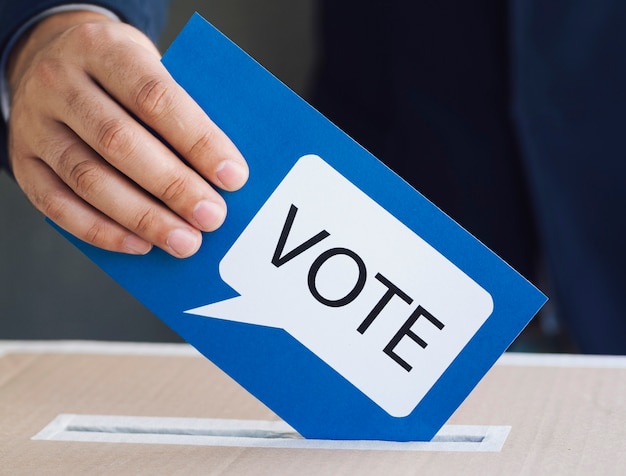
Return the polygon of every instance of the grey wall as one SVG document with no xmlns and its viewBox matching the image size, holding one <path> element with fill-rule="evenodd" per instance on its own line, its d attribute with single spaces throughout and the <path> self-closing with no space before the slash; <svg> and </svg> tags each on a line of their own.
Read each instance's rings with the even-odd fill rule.
<svg viewBox="0 0 626 476">
<path fill-rule="evenodd" d="M 264 1 L 244 0 L 175 0 L 170 16 L 170 23 L 160 42 L 162 49 L 167 47 L 192 14 L 197 11 L 279 78 L 298 93 L 306 95 L 306 88 L 314 52 L 314 38 L 313 25 L 316 5 L 314 0 L 268 0 Z"/>
<path fill-rule="evenodd" d="M 45 223 L 42 216 L 30 205 L 14 182 L 4 174 L 0 174 L 0 339 L 90 339 L 156 341 L 178 340 L 177 336 Z M 288 85 L 302 94 L 306 94 L 307 80 L 314 55 L 312 24 L 314 16 L 314 0 L 272 0 L 261 2 L 250 0 L 223 0 L 197 1 L 182 0 L 173 2 L 170 23 L 161 41 L 162 49 L 167 46 L 195 9 L 199 12 Z"/>
</svg>

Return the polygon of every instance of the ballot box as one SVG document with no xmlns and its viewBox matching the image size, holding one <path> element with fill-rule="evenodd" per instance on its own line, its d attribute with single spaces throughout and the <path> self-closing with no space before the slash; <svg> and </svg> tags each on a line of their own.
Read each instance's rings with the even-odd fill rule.
<svg viewBox="0 0 626 476">
<path fill-rule="evenodd" d="M 88 342 L 32 342 L 0 341 L 0 474 L 14 475 L 25 474 L 109 474 L 296 475 L 526 474 L 530 475 L 625 474 L 626 462 L 626 357 L 506 353 L 502 356 L 434 438 L 427 442 L 345 441 L 305 439 L 188 344 L 148 344 Z"/>
</svg>

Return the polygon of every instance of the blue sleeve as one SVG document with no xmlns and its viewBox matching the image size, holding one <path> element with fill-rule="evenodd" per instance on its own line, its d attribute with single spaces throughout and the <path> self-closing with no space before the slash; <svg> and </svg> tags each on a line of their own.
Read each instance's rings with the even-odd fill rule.
<svg viewBox="0 0 626 476">
<path fill-rule="evenodd" d="M 165 24 L 167 17 L 169 0 L 102 0 L 82 2 L 78 1 L 40 0 L 0 0 L 0 55 L 4 50 L 5 46 L 22 25 L 34 16 L 43 11 L 56 6 L 71 3 L 89 3 L 106 8 L 118 15 L 122 20 L 135 26 L 144 32 L 155 41 Z M 7 134 L 6 125 L 3 120 L 0 120 L 0 169 L 8 170 Z"/>
</svg>

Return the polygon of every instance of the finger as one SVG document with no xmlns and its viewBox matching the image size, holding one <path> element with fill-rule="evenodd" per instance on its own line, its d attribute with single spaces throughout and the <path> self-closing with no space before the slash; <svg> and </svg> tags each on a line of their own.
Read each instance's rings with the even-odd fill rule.
<svg viewBox="0 0 626 476">
<path fill-rule="evenodd" d="M 189 223 L 204 231 L 213 231 L 223 223 L 226 213 L 226 205 L 222 197 L 197 173 L 183 162 L 86 76 L 79 81 L 73 82 L 77 86 L 68 85 L 65 97 L 59 96 L 52 99 L 49 114 L 62 110 L 58 117 L 72 130 L 111 165 L 166 205 Z M 77 98 L 63 111 L 64 104 L 70 98 Z M 37 155 L 47 157 L 50 152 L 37 150 Z"/>
<path fill-rule="evenodd" d="M 56 139 L 53 146 L 46 151 L 46 160 L 59 178 L 72 189 L 75 194 L 93 207 L 125 228 L 149 242 L 155 244 L 176 257 L 188 257 L 197 251 L 201 243 L 201 234 L 186 222 L 107 163 L 71 131 L 61 124 L 54 124 L 47 129 Z"/>
<path fill-rule="evenodd" d="M 111 251 L 142 255 L 148 253 L 152 247 L 150 243 L 134 234 L 96 210 L 74 194 L 68 186 L 62 182 L 48 166 L 36 158 L 23 158 L 16 162 L 15 173 L 16 178 L 26 195 L 35 207 L 59 226 L 76 237 L 95 246 Z"/>
<path fill-rule="evenodd" d="M 245 183 L 248 177 L 248 167 L 242 155 L 229 138 L 215 124 L 188 94 L 174 80 L 153 52 L 139 48 L 133 49 L 126 45 L 105 50 L 102 58 L 91 57 L 87 67 L 88 72 L 100 83 L 106 82 L 106 90 L 126 108 L 135 114 L 158 133 L 171 145 L 203 176 L 219 187 L 230 191 L 238 189 Z M 123 68 L 115 65 L 128 65 Z"/>
</svg>

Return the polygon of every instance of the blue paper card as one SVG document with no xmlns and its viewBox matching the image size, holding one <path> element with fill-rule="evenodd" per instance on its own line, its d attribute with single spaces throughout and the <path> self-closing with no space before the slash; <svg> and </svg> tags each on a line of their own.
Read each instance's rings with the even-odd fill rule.
<svg viewBox="0 0 626 476">
<path fill-rule="evenodd" d="M 306 103 L 198 15 L 193 17 L 162 59 L 173 76 L 232 139 L 249 162 L 251 179 L 241 191 L 223 194 L 228 206 L 227 220 L 218 231 L 205 235 L 202 247 L 193 258 L 178 260 L 157 249 L 142 257 L 105 252 L 73 239 L 83 252 L 179 334 L 307 438 L 406 440 L 430 440 L 544 303 L 545 296 L 476 239 Z"/>
</svg>

